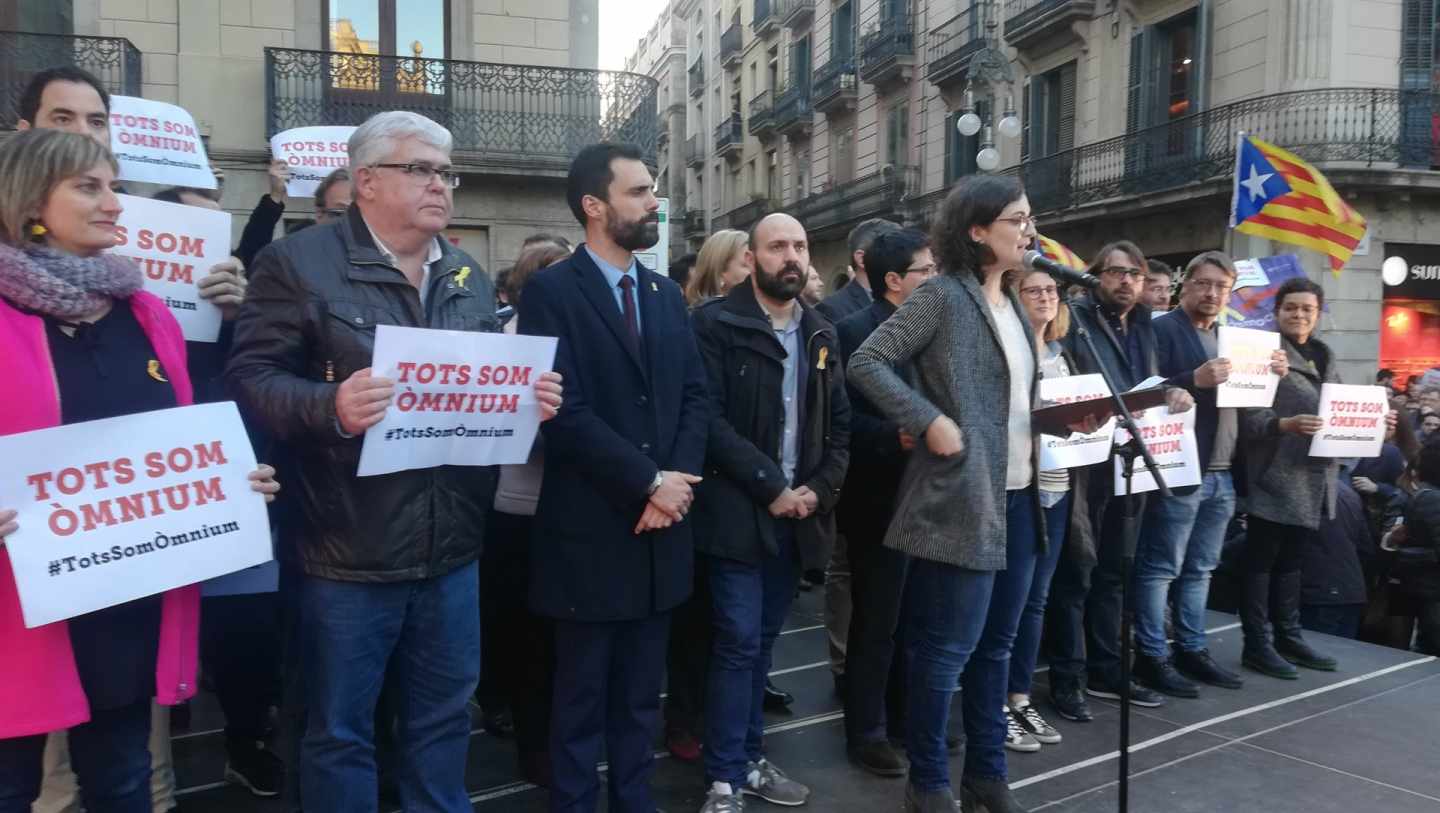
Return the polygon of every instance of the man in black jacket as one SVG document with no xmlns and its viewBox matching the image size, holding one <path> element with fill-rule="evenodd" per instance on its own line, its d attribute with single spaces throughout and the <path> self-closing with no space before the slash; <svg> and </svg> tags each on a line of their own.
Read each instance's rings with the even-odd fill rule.
<svg viewBox="0 0 1440 813">
<path fill-rule="evenodd" d="M 748 253 L 754 270 L 749 283 L 736 286 L 728 296 L 710 301 L 694 311 L 693 324 L 709 378 L 712 411 L 703 482 L 696 492 L 696 549 L 705 557 L 712 595 L 715 636 L 707 689 L 705 763 L 710 787 L 702 813 L 739 810 L 743 793 L 784 805 L 804 804 L 810 789 L 790 779 L 763 757 L 762 702 L 771 651 L 794 596 L 802 548 L 822 548 L 833 541 L 835 506 L 848 463 L 849 409 L 835 334 L 830 323 L 797 300 L 806 283 L 809 260 L 806 232 L 795 218 L 779 213 L 767 216 L 752 228 Z"/>
<path fill-rule="evenodd" d="M 851 574 L 852 612 L 848 636 L 846 718 L 847 753 L 855 764 L 880 776 L 903 776 L 907 768 L 886 733 L 903 740 L 897 725 L 903 717 L 903 658 L 895 657 L 895 639 L 909 558 L 905 554 L 882 546 L 898 487 L 915 438 L 886 417 L 855 387 L 846 385 L 851 405 L 851 463 L 837 510 L 837 528 L 847 541 Z M 901 229 L 878 236 L 865 256 L 865 270 L 876 298 L 869 307 L 845 318 L 836 327 L 845 362 L 880 324 L 889 318 L 918 286 L 935 275 L 935 264 L 927 235 L 915 229 Z M 898 372 L 909 380 L 906 369 Z"/>
<path fill-rule="evenodd" d="M 344 220 L 306 230 L 264 249 L 257 258 L 248 298 L 241 309 L 227 378 L 243 409 L 289 451 L 298 497 L 293 547 L 282 551 L 298 567 L 308 725 L 301 753 L 302 796 L 307 813 L 375 811 L 377 802 L 374 738 L 375 706 L 389 661 L 397 664 L 399 793 L 403 807 L 460 813 L 472 809 L 464 784 L 470 721 L 466 706 L 480 673 L 477 561 L 496 482 L 495 468 L 439 467 L 361 478 L 356 476 L 364 432 L 382 419 L 395 393 L 394 383 L 370 372 L 377 324 L 489 332 L 496 329 L 490 283 L 475 261 L 439 236 L 450 218 L 457 175 L 450 165 L 451 133 L 417 113 L 395 111 L 377 114 L 357 129 L 349 141 L 357 198 Z M 560 402 L 558 376 L 547 372 L 536 385 L 542 420 L 553 415 Z"/>
</svg>

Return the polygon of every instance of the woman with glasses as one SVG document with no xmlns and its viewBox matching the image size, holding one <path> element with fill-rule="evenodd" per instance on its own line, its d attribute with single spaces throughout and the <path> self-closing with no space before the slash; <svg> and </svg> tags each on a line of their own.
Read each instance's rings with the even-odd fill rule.
<svg viewBox="0 0 1440 813">
<path fill-rule="evenodd" d="M 1289 359 L 1289 373 L 1280 380 L 1271 408 L 1245 410 L 1241 423 L 1248 487 L 1247 507 L 1249 516 L 1245 546 L 1241 563 L 1243 591 L 1241 614 L 1244 636 L 1242 665 L 1257 672 L 1282 679 L 1298 679 L 1296 665 L 1334 672 L 1337 660 L 1314 649 L 1301 636 L 1301 559 L 1304 546 L 1315 544 L 1322 517 L 1335 518 L 1337 459 L 1310 456 L 1311 436 L 1325 425 L 1318 415 L 1322 383 L 1339 383 L 1336 357 L 1326 343 L 1313 336 L 1325 298 L 1322 287 L 1303 277 L 1283 281 L 1274 297 L 1274 311 L 1283 349 Z M 1387 413 L 1387 432 L 1395 431 L 1395 412 Z"/>
<path fill-rule="evenodd" d="M 916 290 L 854 353 L 848 367 L 852 382 L 885 415 L 922 442 L 917 444 L 901 485 L 884 545 L 912 557 L 907 587 L 912 607 L 905 636 L 913 648 L 907 728 L 910 771 L 905 804 L 910 813 L 953 813 L 957 805 L 949 774 L 946 737 L 951 698 L 963 675 L 963 716 L 968 745 L 960 795 L 967 810 L 981 804 L 992 813 L 1022 811 L 1007 786 L 1005 705 L 1010 653 L 1036 561 L 1045 549 L 1035 482 L 1036 452 L 1029 421 L 1039 370 L 1034 333 L 1013 291 L 1003 284 L 1004 273 L 1018 269 L 1035 235 L 1028 198 L 1014 177 L 967 176 L 949 193 L 937 222 L 935 245 L 942 273 Z M 899 365 L 911 366 L 913 386 L 895 371 Z M 1023 560 L 1022 567 L 1007 571 L 1007 564 Z"/>
</svg>

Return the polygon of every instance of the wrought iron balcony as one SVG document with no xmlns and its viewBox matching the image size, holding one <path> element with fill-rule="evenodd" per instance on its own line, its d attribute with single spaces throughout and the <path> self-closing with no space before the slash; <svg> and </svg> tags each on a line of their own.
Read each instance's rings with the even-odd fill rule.
<svg viewBox="0 0 1440 813">
<path fill-rule="evenodd" d="M 731 159 L 737 159 L 743 145 L 744 135 L 741 115 L 737 112 L 722 121 L 715 131 L 714 149 L 716 154 Z"/>
<path fill-rule="evenodd" d="M 702 54 L 688 69 L 688 83 L 689 95 L 693 97 L 703 96 L 705 88 L 705 79 L 704 58 Z"/>
<path fill-rule="evenodd" d="M 914 63 L 915 47 L 914 20 L 909 14 L 901 13 L 882 18 L 865 33 L 861 42 L 861 58 L 859 66 L 859 78 L 863 81 L 879 86 L 907 81 Z"/>
<path fill-rule="evenodd" d="M 747 231 L 753 224 L 766 215 L 776 210 L 775 204 L 767 197 L 755 197 L 747 203 L 713 218 L 714 229 L 718 231 L 724 229 L 732 229 Z"/>
<path fill-rule="evenodd" d="M 988 0 L 972 0 L 971 6 L 930 32 L 927 47 L 927 78 L 936 85 L 944 85 L 957 80 L 966 75 L 971 57 L 985 48 L 986 27 L 992 6 Z"/>
<path fill-rule="evenodd" d="M 778 30 L 780 21 L 777 7 L 779 0 L 754 0 L 752 23 L 752 31 L 758 36 L 765 36 Z"/>
<path fill-rule="evenodd" d="M 695 134 L 686 139 L 686 147 L 685 158 L 687 166 L 695 167 L 703 165 L 706 159 L 703 143 L 703 135 Z"/>
<path fill-rule="evenodd" d="M 657 81 L 649 77 L 631 73 L 437 59 L 364 55 L 270 47 L 265 49 L 267 134 L 307 125 L 358 125 L 377 112 L 404 108 L 427 116 L 451 130 L 458 164 L 503 172 L 565 172 L 580 147 L 603 140 L 635 144 L 654 165 L 658 136 Z"/>
<path fill-rule="evenodd" d="M 1069 29 L 1073 22 L 1091 19 L 1095 13 L 1096 4 L 1094 0 L 1006 0 L 1005 7 L 1004 35 L 1007 42 L 1017 49 L 1025 49 L 1039 44 L 1056 32 Z"/>
<path fill-rule="evenodd" d="M 684 215 L 683 228 L 683 232 L 686 237 L 702 237 L 707 234 L 704 210 L 699 208 L 687 209 Z"/>
<path fill-rule="evenodd" d="M 727 29 L 722 33 L 720 41 L 720 53 L 722 65 L 728 68 L 737 67 L 740 63 L 742 55 L 742 33 L 738 14 Z"/>
<path fill-rule="evenodd" d="M 857 79 L 853 62 L 847 60 L 831 60 L 816 70 L 812 87 L 812 100 L 814 108 L 818 111 L 826 114 L 855 108 L 857 93 Z"/>
<path fill-rule="evenodd" d="M 748 129 L 749 133 L 765 140 L 775 133 L 776 121 L 774 117 L 775 97 L 772 91 L 765 90 L 749 101 L 749 120 Z"/>
<path fill-rule="evenodd" d="M 880 172 L 829 189 L 803 199 L 795 205 L 793 213 L 806 226 L 807 234 L 812 241 L 842 235 L 856 223 L 872 217 L 901 218 L 907 197 L 918 190 L 919 172 L 917 166 L 888 167 Z"/>
<path fill-rule="evenodd" d="M 1440 140 L 1432 131 L 1432 119 L 1440 110 L 1440 96 L 1427 91 L 1349 88 L 1284 93 L 1244 100 L 1119 137 L 1087 145 L 1027 162 L 1009 171 L 1020 174 L 1035 211 L 1054 212 L 1105 201 L 1176 189 L 1187 185 L 1211 182 L 1227 191 L 1235 159 L 1236 131 L 1243 131 L 1280 146 L 1321 167 L 1358 170 L 1440 166 Z"/>
<path fill-rule="evenodd" d="M 34 74 L 45 69 L 62 66 L 78 67 L 96 76 L 110 94 L 141 96 L 142 76 L 141 52 L 126 38 L 40 34 L 0 30 L 0 129 L 14 129 L 19 119 L 18 98 Z"/>
<path fill-rule="evenodd" d="M 781 20 L 781 24 L 789 28 L 800 28 L 810 23 L 813 19 L 815 4 L 815 0 L 773 0 L 777 3 L 778 15 Z"/>
<path fill-rule="evenodd" d="M 781 133 L 791 138 L 806 135 L 810 132 L 813 121 L 813 111 L 810 87 L 804 83 L 783 89 L 777 97 L 774 115 L 775 125 Z"/>
</svg>

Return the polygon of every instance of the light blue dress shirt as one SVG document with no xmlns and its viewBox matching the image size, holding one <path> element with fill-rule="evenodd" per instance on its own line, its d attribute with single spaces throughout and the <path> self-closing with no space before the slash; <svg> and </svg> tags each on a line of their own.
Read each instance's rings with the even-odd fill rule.
<svg viewBox="0 0 1440 813">
<path fill-rule="evenodd" d="M 620 280 L 627 275 L 634 281 L 633 293 L 635 300 L 637 329 L 643 334 L 643 326 L 641 322 L 639 299 L 638 262 L 632 257 L 629 268 L 624 270 L 610 264 L 593 252 L 586 245 L 585 250 L 603 274 L 614 297 L 623 319 L 624 311 L 623 291 L 620 286 Z"/>
</svg>

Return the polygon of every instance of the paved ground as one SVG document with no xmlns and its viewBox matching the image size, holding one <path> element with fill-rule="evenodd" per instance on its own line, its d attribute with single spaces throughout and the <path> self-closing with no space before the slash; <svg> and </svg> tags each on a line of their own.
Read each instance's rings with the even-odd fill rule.
<svg viewBox="0 0 1440 813">
<path fill-rule="evenodd" d="M 1249 673 L 1243 691 L 1207 689 L 1199 700 L 1173 700 L 1164 708 L 1136 711 L 1132 719 L 1131 811 L 1321 813 L 1440 811 L 1440 736 L 1440 662 L 1411 653 L 1315 636 L 1342 663 L 1339 673 L 1302 672 L 1300 681 L 1280 681 Z M 776 650 L 774 681 L 798 697 L 791 715 L 767 717 L 769 754 L 775 762 L 814 790 L 808 809 L 816 811 L 900 811 L 904 781 L 878 779 L 853 768 L 845 759 L 841 717 L 828 666 L 819 592 L 801 594 Z M 1066 741 L 1033 754 L 1010 754 L 1010 772 L 1020 801 L 1035 811 L 1115 811 L 1119 707 L 1092 699 L 1097 720 L 1087 725 L 1058 722 Z M 281 804 L 255 799 L 241 789 L 221 783 L 224 761 L 219 718 L 212 698 L 203 696 L 196 703 L 192 729 L 174 744 L 183 813 L 281 813 Z M 546 792 L 516 780 L 512 745 L 477 732 L 472 740 L 468 784 L 478 813 L 539 813 L 546 810 Z M 657 762 L 655 782 L 659 804 L 669 813 L 694 813 L 703 797 L 703 771 L 665 756 Z M 1234 616 L 1210 614 L 1212 652 L 1224 664 L 1238 669 L 1241 636 Z M 1041 672 L 1036 693 L 1043 705 L 1045 674 Z M 750 810 L 766 810 L 764 802 L 750 802 Z"/>
</svg>

